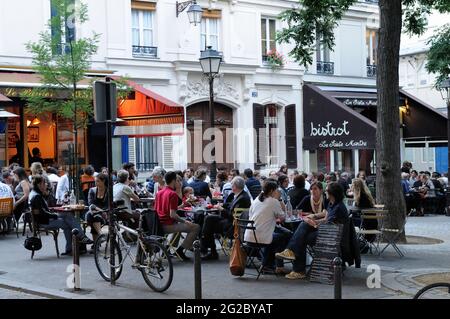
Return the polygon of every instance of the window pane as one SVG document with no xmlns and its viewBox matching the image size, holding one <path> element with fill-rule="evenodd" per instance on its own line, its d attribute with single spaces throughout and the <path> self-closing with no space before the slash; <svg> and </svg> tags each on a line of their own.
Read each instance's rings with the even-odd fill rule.
<svg viewBox="0 0 450 319">
<path fill-rule="evenodd" d="M 135 28 L 139 28 L 139 11 L 137 10 L 132 10 L 132 27 Z"/>
<path fill-rule="evenodd" d="M 263 40 L 267 40 L 267 36 L 266 27 L 267 20 L 266 19 L 262 19 L 261 22 L 261 37 Z"/>
<path fill-rule="evenodd" d="M 276 45 L 275 41 L 271 40 L 269 44 L 270 46 L 270 50 L 276 50 Z"/>
<path fill-rule="evenodd" d="M 150 11 L 143 11 L 143 27 L 146 29 L 152 29 L 152 12 Z"/>
<path fill-rule="evenodd" d="M 262 50 L 262 54 L 263 56 L 267 55 L 267 44 L 266 40 L 263 39 L 261 44 Z"/>
<path fill-rule="evenodd" d="M 206 48 L 206 36 L 207 35 L 203 34 L 201 36 L 201 50 L 205 50 Z"/>
<path fill-rule="evenodd" d="M 211 35 L 218 35 L 218 19 L 209 19 L 209 23 L 210 29 L 209 31 Z"/>
<path fill-rule="evenodd" d="M 137 46 L 141 45 L 140 44 L 139 29 L 133 29 L 132 32 L 132 37 L 133 45 Z"/>
<path fill-rule="evenodd" d="M 271 20 L 273 19 L 269 20 L 269 27 L 270 37 L 270 41 L 274 41 L 275 39 L 276 33 L 275 24 L 275 20 Z"/>
<path fill-rule="evenodd" d="M 209 45 L 211 45 L 214 50 L 218 50 L 218 36 L 215 35 L 211 35 L 210 37 L 210 41 Z"/>
<path fill-rule="evenodd" d="M 152 31 L 150 30 L 144 30 L 144 41 L 143 45 L 146 46 L 151 46 L 153 45 L 152 36 Z"/>
</svg>

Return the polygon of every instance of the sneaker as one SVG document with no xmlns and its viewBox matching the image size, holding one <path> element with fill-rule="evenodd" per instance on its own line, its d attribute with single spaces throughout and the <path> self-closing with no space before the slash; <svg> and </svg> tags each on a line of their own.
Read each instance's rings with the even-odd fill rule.
<svg viewBox="0 0 450 319">
<path fill-rule="evenodd" d="M 283 267 L 276 267 L 275 272 L 275 274 L 280 275 L 286 275 L 290 273 L 290 271 Z"/>
<path fill-rule="evenodd" d="M 277 258 L 291 260 L 296 260 L 295 255 L 293 251 L 289 249 L 285 249 L 283 252 L 277 253 L 275 255 Z"/>
<path fill-rule="evenodd" d="M 90 238 L 85 235 L 80 241 L 81 244 L 85 244 L 87 245 L 95 243 L 90 239 Z"/>
<path fill-rule="evenodd" d="M 291 272 L 285 276 L 285 278 L 293 280 L 301 279 L 305 279 L 306 277 L 306 275 L 302 272 L 295 272 L 293 271 Z"/>
</svg>

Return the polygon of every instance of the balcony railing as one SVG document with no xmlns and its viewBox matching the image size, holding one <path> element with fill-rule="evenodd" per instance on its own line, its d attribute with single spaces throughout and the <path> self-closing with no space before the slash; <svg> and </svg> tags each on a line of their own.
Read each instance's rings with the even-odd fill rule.
<svg viewBox="0 0 450 319">
<path fill-rule="evenodd" d="M 334 62 L 331 62 L 317 61 L 317 73 L 320 74 L 330 74 L 330 75 L 334 74 Z"/>
<path fill-rule="evenodd" d="M 136 163 L 136 166 L 137 170 L 142 172 L 145 171 L 149 171 L 154 169 L 159 164 L 156 162 L 149 162 L 145 163 Z"/>
<path fill-rule="evenodd" d="M 140 57 L 158 58 L 157 57 L 157 47 L 147 46 L 136 46 L 134 45 L 132 46 L 133 56 Z"/>
<path fill-rule="evenodd" d="M 376 77 L 377 66 L 375 65 L 367 65 L 367 77 L 374 78 L 372 77 Z"/>
</svg>

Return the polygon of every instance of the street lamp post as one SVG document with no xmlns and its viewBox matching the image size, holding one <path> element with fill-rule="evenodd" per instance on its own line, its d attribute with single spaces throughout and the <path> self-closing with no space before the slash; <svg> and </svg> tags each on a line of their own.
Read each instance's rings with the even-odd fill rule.
<svg viewBox="0 0 450 319">
<path fill-rule="evenodd" d="M 450 177 L 450 78 L 447 79 L 442 81 L 439 85 L 439 87 L 443 100 L 446 101 L 447 107 L 447 128 L 448 150 L 448 168 L 447 179 L 449 179 Z M 450 182 L 449 180 L 447 185 L 446 192 L 446 214 L 450 216 Z"/>
<path fill-rule="evenodd" d="M 199 60 L 204 74 L 208 77 L 209 83 L 209 107 L 210 123 L 210 127 L 213 131 L 213 133 L 211 137 L 211 141 L 213 145 L 211 153 L 212 159 L 210 177 L 211 182 L 215 182 L 217 173 L 216 166 L 215 151 L 215 136 L 214 132 L 215 127 L 214 118 L 214 79 L 219 73 L 220 66 L 222 59 L 222 57 L 217 50 L 213 50 L 211 46 L 208 46 L 206 50 L 201 51 L 201 56 Z"/>
</svg>

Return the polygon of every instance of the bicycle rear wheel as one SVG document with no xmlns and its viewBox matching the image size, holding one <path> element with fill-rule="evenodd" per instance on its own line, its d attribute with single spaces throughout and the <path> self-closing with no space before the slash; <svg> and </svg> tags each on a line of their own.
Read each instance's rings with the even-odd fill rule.
<svg viewBox="0 0 450 319">
<path fill-rule="evenodd" d="M 162 292 L 168 289 L 172 283 L 173 275 L 173 268 L 171 259 L 165 247 L 160 243 L 156 241 L 148 241 L 145 243 L 146 247 L 146 251 L 139 249 L 139 259 L 140 266 L 139 268 L 146 283 L 151 289 L 157 292 Z"/>
<path fill-rule="evenodd" d="M 415 295 L 413 299 L 450 299 L 450 283 L 436 283 L 427 286 L 423 288 Z"/>
<path fill-rule="evenodd" d="M 111 273 L 110 266 L 111 268 L 110 247 L 110 239 L 109 234 L 101 234 L 97 239 L 94 245 L 94 257 L 96 266 L 98 271 L 102 278 L 106 281 L 111 281 Z M 115 275 L 115 280 L 118 280 L 122 272 L 122 254 L 119 248 L 118 244 L 116 240 L 114 240 L 114 264 L 116 268 Z"/>
</svg>

